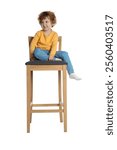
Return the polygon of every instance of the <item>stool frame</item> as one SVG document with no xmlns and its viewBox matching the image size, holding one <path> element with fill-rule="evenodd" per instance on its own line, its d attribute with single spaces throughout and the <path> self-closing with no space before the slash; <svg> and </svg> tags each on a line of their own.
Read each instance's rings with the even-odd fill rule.
<svg viewBox="0 0 117 150">
<path fill-rule="evenodd" d="M 60 122 L 63 122 L 64 124 L 64 132 L 67 132 L 67 76 L 66 69 L 67 65 L 66 64 L 54 65 L 56 64 L 46 65 L 40 64 L 42 65 L 26 65 L 27 75 L 27 133 L 30 133 L 30 124 L 32 121 L 32 113 L 54 113 L 59 112 L 60 118 Z M 53 70 L 58 71 L 58 103 L 54 104 L 48 103 L 50 104 L 34 104 L 33 101 L 33 71 L 43 71 L 46 70 Z M 38 109 L 36 110 L 32 108 L 37 107 L 49 107 L 49 106 L 53 107 L 55 106 L 57 107 L 58 105 L 58 109 Z M 59 42 L 59 48 L 57 49 L 61 50 L 61 46 L 62 38 L 60 35 L 58 40 Z M 29 46 L 33 37 L 28 37 L 29 42 Z M 30 52 L 29 55 L 31 56 Z M 31 57 L 30 58 L 31 60 Z"/>
</svg>

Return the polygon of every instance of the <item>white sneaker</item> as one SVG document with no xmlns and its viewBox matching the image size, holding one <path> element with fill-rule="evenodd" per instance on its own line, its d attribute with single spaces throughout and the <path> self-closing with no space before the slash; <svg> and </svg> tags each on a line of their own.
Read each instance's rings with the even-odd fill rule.
<svg viewBox="0 0 117 150">
<path fill-rule="evenodd" d="M 72 73 L 68 76 L 72 79 L 79 80 L 80 80 L 82 79 L 78 77 L 75 73 Z"/>
<path fill-rule="evenodd" d="M 59 58 L 55 58 L 56 61 L 61 61 L 63 60 Z"/>
</svg>

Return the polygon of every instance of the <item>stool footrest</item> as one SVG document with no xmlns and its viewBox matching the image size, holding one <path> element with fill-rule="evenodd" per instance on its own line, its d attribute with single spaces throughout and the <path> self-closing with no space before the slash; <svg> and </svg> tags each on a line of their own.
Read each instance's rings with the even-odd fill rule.
<svg viewBox="0 0 117 150">
<path fill-rule="evenodd" d="M 62 110 L 58 109 L 46 109 L 44 110 L 32 110 L 32 113 L 48 113 L 51 112 L 49 113 L 54 112 L 64 112 L 63 108 Z"/>
<path fill-rule="evenodd" d="M 32 107 L 44 107 L 57 106 L 63 106 L 63 103 L 59 104 L 31 104 Z"/>
</svg>

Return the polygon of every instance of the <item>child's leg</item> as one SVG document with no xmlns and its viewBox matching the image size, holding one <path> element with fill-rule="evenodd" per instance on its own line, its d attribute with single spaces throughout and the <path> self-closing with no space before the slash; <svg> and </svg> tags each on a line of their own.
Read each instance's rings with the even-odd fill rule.
<svg viewBox="0 0 117 150">
<path fill-rule="evenodd" d="M 74 73 L 74 70 L 69 56 L 67 52 L 65 51 L 57 51 L 55 55 L 56 58 L 60 58 L 66 62 L 67 62 L 67 70 L 69 75 L 72 73 Z"/>
<path fill-rule="evenodd" d="M 34 57 L 38 59 L 43 61 L 47 61 L 49 57 L 49 51 L 45 50 L 41 50 L 40 48 L 36 48 L 34 51 Z"/>
</svg>

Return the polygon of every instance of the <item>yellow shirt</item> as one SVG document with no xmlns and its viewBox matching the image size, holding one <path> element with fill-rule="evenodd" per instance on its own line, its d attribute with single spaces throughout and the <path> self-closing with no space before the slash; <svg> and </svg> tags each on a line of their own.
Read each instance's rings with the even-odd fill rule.
<svg viewBox="0 0 117 150">
<path fill-rule="evenodd" d="M 47 36 L 45 35 L 43 30 L 41 30 L 37 32 L 34 37 L 30 45 L 31 57 L 33 57 L 33 53 L 35 49 L 35 48 L 39 48 L 43 50 L 47 50 L 50 51 L 50 56 L 54 57 L 54 56 L 56 52 L 58 39 L 58 35 L 57 33 L 53 31 L 48 35 Z"/>
</svg>

